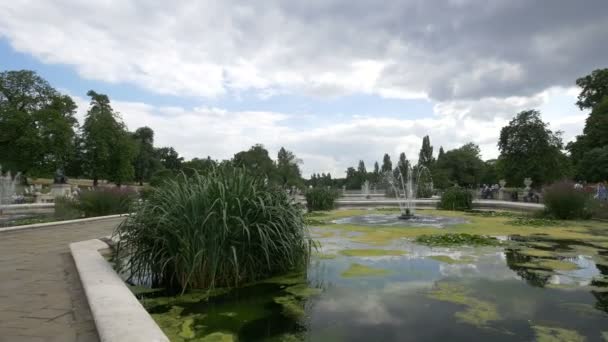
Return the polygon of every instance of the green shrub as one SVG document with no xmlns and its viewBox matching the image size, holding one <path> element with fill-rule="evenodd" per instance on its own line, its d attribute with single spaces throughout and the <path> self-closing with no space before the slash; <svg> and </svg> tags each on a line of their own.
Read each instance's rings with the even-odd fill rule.
<svg viewBox="0 0 608 342">
<path fill-rule="evenodd" d="M 473 197 L 470 191 L 467 190 L 467 189 L 455 186 L 447 189 L 443 194 L 438 204 L 438 209 L 449 210 L 457 210 L 461 211 L 468 210 L 472 209 L 472 203 Z"/>
<path fill-rule="evenodd" d="M 155 187 L 151 186 L 144 186 L 139 189 L 139 195 L 140 199 L 145 201 L 146 200 L 153 194 L 156 189 Z"/>
<path fill-rule="evenodd" d="M 601 219 L 608 219 L 608 201 L 603 201 L 597 200 L 593 199 L 595 200 L 589 200 L 588 205 L 589 210 L 589 214 L 594 218 Z"/>
<path fill-rule="evenodd" d="M 544 189 L 544 196 L 545 211 L 548 216 L 560 219 L 570 219 L 589 218 L 589 213 L 587 209 L 587 206 L 590 199 L 588 194 L 587 194 L 582 190 L 574 189 L 574 183 L 567 181 L 562 181 L 553 184 L 550 186 Z"/>
<path fill-rule="evenodd" d="M 54 202 L 54 215 L 55 219 L 60 220 L 68 220 L 80 218 L 82 217 L 82 213 L 79 207 L 79 204 L 77 200 L 64 197 L 57 197 Z"/>
<path fill-rule="evenodd" d="M 147 280 L 153 286 L 163 286 L 170 289 L 185 291 L 190 288 L 206 289 L 236 286 L 305 267 L 309 259 L 311 243 L 304 225 L 303 212 L 283 190 L 266 185 L 264 181 L 253 176 L 244 169 L 231 169 L 215 169 L 204 176 L 194 173 L 191 178 L 183 174 L 163 184 L 130 216 L 118 227 L 116 233 L 121 241 L 117 244 L 118 267 L 136 280 Z"/>
<path fill-rule="evenodd" d="M 135 200 L 137 197 L 137 193 L 132 189 L 124 187 L 113 187 L 111 188 L 98 188 L 94 190 L 89 190 L 81 192 L 78 197 L 77 208 L 82 212 L 85 217 L 90 217 L 128 213 L 131 209 Z"/>
<path fill-rule="evenodd" d="M 174 178 L 175 176 L 171 170 L 167 169 L 162 169 L 153 173 L 150 179 L 150 180 L 149 184 L 154 187 L 155 187 L 159 186 L 163 184 L 168 180 Z"/>
<path fill-rule="evenodd" d="M 332 189 L 328 189 L 324 187 L 319 187 L 317 188 L 308 189 L 305 194 L 307 208 L 309 212 L 323 210 L 330 210 L 334 209 L 335 205 L 335 201 L 339 196 L 338 192 Z"/>
</svg>

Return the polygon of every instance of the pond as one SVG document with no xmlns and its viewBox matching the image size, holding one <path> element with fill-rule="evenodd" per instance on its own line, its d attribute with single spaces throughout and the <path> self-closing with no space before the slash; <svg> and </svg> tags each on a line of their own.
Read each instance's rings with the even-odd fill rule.
<svg viewBox="0 0 608 342">
<path fill-rule="evenodd" d="M 331 213 L 311 229 L 312 236 L 321 243 L 305 275 L 296 274 L 263 282 L 233 291 L 218 290 L 213 296 L 196 292 L 176 299 L 147 294 L 142 302 L 172 340 L 307 341 L 433 341 L 443 339 L 453 341 L 487 340 L 500 341 L 595 341 L 608 340 L 608 237 L 601 224 L 589 223 L 584 226 L 564 226 L 560 223 L 520 227 L 510 217 L 460 216 L 466 223 L 439 230 L 467 231 L 477 224 L 493 225 L 487 230 L 521 233 L 498 236 L 503 242 L 498 246 L 470 246 L 430 247 L 414 243 L 410 234 L 420 234 L 419 228 L 396 227 L 384 228 L 354 226 L 332 223 L 347 213 Z M 577 236 L 587 234 L 588 239 L 571 239 Z M 437 227 L 424 227 L 426 234 Z"/>
</svg>

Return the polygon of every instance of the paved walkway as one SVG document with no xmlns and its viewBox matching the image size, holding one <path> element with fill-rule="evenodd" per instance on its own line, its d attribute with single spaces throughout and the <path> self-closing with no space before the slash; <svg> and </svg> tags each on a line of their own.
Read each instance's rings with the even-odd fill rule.
<svg viewBox="0 0 608 342">
<path fill-rule="evenodd" d="M 55 341 L 59 342 L 82 341 L 98 341 L 94 323 L 68 247 L 68 243 L 102 237 L 110 234 L 122 218 L 107 220 L 18 231 L 0 232 L 0 342 L 39 341 Z"/>
</svg>

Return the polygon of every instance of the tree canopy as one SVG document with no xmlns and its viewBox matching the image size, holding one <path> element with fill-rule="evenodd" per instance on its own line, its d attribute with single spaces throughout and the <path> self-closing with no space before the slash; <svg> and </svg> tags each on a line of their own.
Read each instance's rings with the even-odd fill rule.
<svg viewBox="0 0 608 342">
<path fill-rule="evenodd" d="M 533 110 L 521 111 L 507 126 L 501 129 L 498 145 L 500 152 L 498 167 L 501 177 L 505 179 L 510 186 L 523 186 L 523 180 L 528 177 L 532 179 L 533 185 L 538 186 L 555 181 L 567 175 L 568 171 L 566 156 L 562 154 L 561 150 L 563 146 L 560 132 L 555 133 L 551 131 L 546 123 L 542 121 L 539 111 Z"/>
</svg>

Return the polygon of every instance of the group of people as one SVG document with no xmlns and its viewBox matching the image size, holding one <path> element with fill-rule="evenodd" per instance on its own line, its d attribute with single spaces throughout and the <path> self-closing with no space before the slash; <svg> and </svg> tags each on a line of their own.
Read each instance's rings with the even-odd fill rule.
<svg viewBox="0 0 608 342">
<path fill-rule="evenodd" d="M 493 199 L 495 193 L 498 193 L 500 186 L 497 184 L 491 185 L 483 184 L 481 190 L 481 198 L 484 199 Z"/>
</svg>

